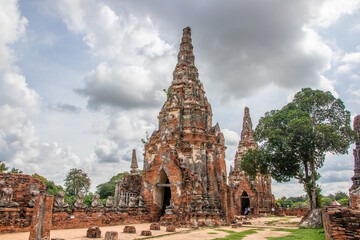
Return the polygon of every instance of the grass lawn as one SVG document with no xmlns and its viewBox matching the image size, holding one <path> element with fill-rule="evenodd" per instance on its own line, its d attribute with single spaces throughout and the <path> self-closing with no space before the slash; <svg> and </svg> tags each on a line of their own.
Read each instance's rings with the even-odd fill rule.
<svg viewBox="0 0 360 240">
<path fill-rule="evenodd" d="M 240 240 L 247 236 L 248 235 L 256 233 L 257 231 L 261 231 L 261 229 L 252 229 L 240 232 L 237 232 L 228 230 L 218 229 L 213 229 L 217 231 L 222 231 L 230 234 L 223 238 L 217 238 L 214 240 Z"/>
<path fill-rule="evenodd" d="M 275 229 L 272 231 L 281 231 L 293 233 L 291 235 L 280 237 L 267 237 L 267 239 L 272 240 L 324 240 L 326 239 L 323 228 L 315 229 L 309 229 L 302 228 L 298 229 Z"/>
</svg>

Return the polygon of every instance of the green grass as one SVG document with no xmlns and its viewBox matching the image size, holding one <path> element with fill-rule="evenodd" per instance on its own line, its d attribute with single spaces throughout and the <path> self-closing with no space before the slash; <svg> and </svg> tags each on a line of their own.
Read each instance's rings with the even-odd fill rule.
<svg viewBox="0 0 360 240">
<path fill-rule="evenodd" d="M 250 235 L 256 233 L 258 233 L 256 232 L 262 229 L 252 229 L 240 232 L 233 231 L 220 229 L 214 229 L 217 231 L 222 231 L 230 234 L 223 238 L 217 238 L 214 240 L 238 240 L 242 239 L 248 235 Z"/>
<path fill-rule="evenodd" d="M 280 231 L 289 232 L 292 234 L 291 235 L 280 237 L 267 237 L 267 239 L 272 240 L 324 240 L 326 239 L 323 228 L 315 229 L 309 229 L 302 228 L 298 229 L 275 229 L 272 231 Z"/>
<path fill-rule="evenodd" d="M 213 232 L 209 232 L 206 234 L 217 234 L 219 233 Z"/>
</svg>

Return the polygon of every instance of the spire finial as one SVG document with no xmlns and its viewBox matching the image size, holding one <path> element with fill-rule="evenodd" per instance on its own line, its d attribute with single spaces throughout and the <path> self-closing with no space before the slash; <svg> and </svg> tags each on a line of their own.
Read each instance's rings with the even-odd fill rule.
<svg viewBox="0 0 360 240">
<path fill-rule="evenodd" d="M 133 149 L 132 157 L 131 168 L 131 175 L 135 175 L 138 174 L 138 165 L 136 155 L 136 151 L 137 150 Z"/>
<path fill-rule="evenodd" d="M 180 46 L 180 50 L 178 54 L 178 64 L 184 63 L 189 65 L 192 66 L 194 65 L 194 61 L 193 48 L 191 36 L 191 28 L 189 27 L 187 27 L 183 29 L 183 33 L 182 40 Z"/>
<path fill-rule="evenodd" d="M 245 107 L 244 111 L 243 124 L 243 128 L 241 134 L 241 138 L 244 139 L 242 138 L 246 136 L 244 136 L 246 132 L 252 132 L 252 122 L 250 117 L 249 108 L 247 107 Z"/>
</svg>

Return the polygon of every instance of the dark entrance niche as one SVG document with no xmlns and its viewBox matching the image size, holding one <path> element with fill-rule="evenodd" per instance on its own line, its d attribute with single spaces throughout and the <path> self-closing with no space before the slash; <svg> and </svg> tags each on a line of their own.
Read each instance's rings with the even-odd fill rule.
<svg viewBox="0 0 360 240">
<path fill-rule="evenodd" d="M 250 204 L 249 197 L 246 191 L 243 191 L 243 192 L 240 198 L 241 204 L 241 215 L 244 215 L 245 209 L 248 207 L 250 207 Z"/>
<path fill-rule="evenodd" d="M 165 212 L 166 207 L 170 205 L 171 194 L 170 187 L 163 187 L 164 189 L 163 203 L 161 212 L 161 216 L 162 216 L 166 213 Z M 167 178 L 166 184 L 169 184 L 170 183 L 168 179 Z"/>
<path fill-rule="evenodd" d="M 153 194 L 154 204 L 157 205 L 158 212 L 154 215 L 157 217 L 161 217 L 165 214 L 165 210 L 168 205 L 170 205 L 171 193 L 170 183 L 167 175 L 163 169 L 159 172 L 158 180 L 153 189 Z"/>
</svg>

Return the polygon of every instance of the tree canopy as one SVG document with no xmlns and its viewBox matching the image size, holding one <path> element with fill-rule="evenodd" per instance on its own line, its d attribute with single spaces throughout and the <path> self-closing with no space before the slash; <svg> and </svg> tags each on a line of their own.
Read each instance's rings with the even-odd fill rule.
<svg viewBox="0 0 360 240">
<path fill-rule="evenodd" d="M 68 173 L 64 181 L 65 182 L 66 192 L 70 195 L 75 195 L 75 196 L 80 192 L 88 192 L 91 183 L 90 179 L 87 174 L 88 173 L 83 172 L 81 169 L 73 168 Z"/>
<path fill-rule="evenodd" d="M 100 196 L 101 199 L 107 198 L 109 196 L 114 196 L 115 192 L 115 185 L 118 183 L 122 182 L 124 176 L 128 175 L 130 173 L 126 172 L 121 172 L 123 173 L 119 173 L 111 178 L 108 182 L 101 184 L 96 187 L 97 190 L 96 191 Z"/>
<path fill-rule="evenodd" d="M 6 165 L 4 162 L 0 161 L 0 173 L 2 173 L 8 170 L 8 166 L 7 168 Z"/>
<path fill-rule="evenodd" d="M 280 110 L 273 110 L 267 113 L 259 121 L 259 123 L 255 130 L 255 138 L 260 144 L 259 148 L 249 151 L 243 158 L 241 166 L 243 170 L 247 171 L 253 177 L 257 172 L 268 173 L 278 182 L 285 182 L 295 178 L 304 185 L 304 189 L 308 196 L 310 208 L 313 209 L 320 205 L 318 196 L 320 192 L 320 188 L 316 183 L 320 176 L 317 170 L 323 166 L 326 153 L 341 154 L 347 153 L 350 144 L 355 141 L 356 132 L 352 130 L 350 125 L 351 117 L 350 112 L 345 110 L 345 106 L 341 100 L 336 98 L 329 92 L 324 92 L 320 90 L 313 90 L 310 88 L 304 88 L 294 96 L 293 101 L 286 105 Z"/>
<path fill-rule="evenodd" d="M 47 192 L 49 194 L 55 196 L 57 192 L 62 191 L 64 191 L 63 187 L 59 185 L 56 185 L 53 181 L 49 181 L 44 177 L 36 173 L 35 172 L 32 176 L 39 179 L 43 182 L 45 183 Z"/>
</svg>

